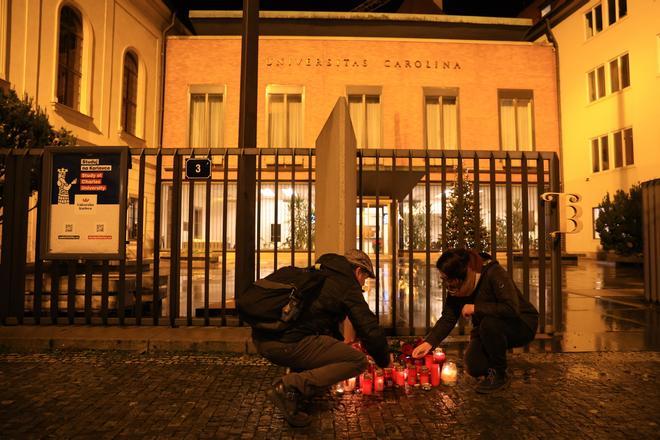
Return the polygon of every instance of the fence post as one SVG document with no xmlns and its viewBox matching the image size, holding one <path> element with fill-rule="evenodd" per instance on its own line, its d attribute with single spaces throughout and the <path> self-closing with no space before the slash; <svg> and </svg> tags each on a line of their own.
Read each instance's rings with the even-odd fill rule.
<svg viewBox="0 0 660 440">
<path fill-rule="evenodd" d="M 14 220 L 16 175 L 16 159 L 12 153 L 13 149 L 4 155 L 5 163 L 5 175 L 3 201 L 3 215 L 1 256 L 2 256 L 0 268 L 0 283 L 4 286 L 11 286 L 12 280 L 12 264 L 13 260 L 12 256 L 13 234 Z M 7 289 L 0 289 L 0 324 L 4 325 L 8 316 L 10 315 L 10 306 L 11 288 Z"/>
<path fill-rule="evenodd" d="M 553 332 L 560 332 L 563 328 L 563 301 L 561 283 L 561 234 L 554 234 L 551 240 L 551 277 L 552 312 Z M 550 179 L 551 191 L 558 193 L 561 191 L 560 186 L 560 178 L 559 161 L 557 155 L 553 153 L 550 163 Z M 559 215 L 559 199 L 550 204 L 550 216 L 553 231 L 558 231 L 560 222 Z"/>
</svg>

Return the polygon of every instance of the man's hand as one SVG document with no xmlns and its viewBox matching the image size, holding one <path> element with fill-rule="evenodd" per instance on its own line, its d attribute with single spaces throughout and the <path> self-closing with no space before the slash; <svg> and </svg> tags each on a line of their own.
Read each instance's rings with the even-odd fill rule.
<svg viewBox="0 0 660 440">
<path fill-rule="evenodd" d="M 465 304 L 462 309 L 461 314 L 464 318 L 467 318 L 473 315 L 475 307 L 474 304 Z"/>
<path fill-rule="evenodd" d="M 342 333 L 344 337 L 344 343 L 350 344 L 356 342 L 357 338 L 356 332 L 352 324 L 347 317 L 342 324 Z"/>
<path fill-rule="evenodd" d="M 429 352 L 432 347 L 428 342 L 424 342 L 413 349 L 412 356 L 414 358 L 419 358 L 423 357 Z"/>
</svg>

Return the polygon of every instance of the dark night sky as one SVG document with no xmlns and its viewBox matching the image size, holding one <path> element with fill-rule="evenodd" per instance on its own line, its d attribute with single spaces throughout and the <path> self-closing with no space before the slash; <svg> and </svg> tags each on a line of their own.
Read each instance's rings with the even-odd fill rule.
<svg viewBox="0 0 660 440">
<path fill-rule="evenodd" d="M 532 0 L 492 0 L 488 1 L 472 0 L 444 0 L 444 12 L 453 15 L 472 15 L 514 17 L 526 5 Z M 292 10 L 315 11 L 349 11 L 365 0 L 261 0 L 260 4 L 261 10 Z M 181 11 L 205 9 L 230 10 L 237 10 L 242 9 L 242 0 L 163 0 Z M 404 0 L 391 0 L 377 11 L 380 12 L 395 12 Z"/>
</svg>

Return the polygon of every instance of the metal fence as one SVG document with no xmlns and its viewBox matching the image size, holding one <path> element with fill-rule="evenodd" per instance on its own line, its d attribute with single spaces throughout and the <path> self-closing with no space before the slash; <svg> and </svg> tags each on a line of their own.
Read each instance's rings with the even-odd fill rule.
<svg viewBox="0 0 660 440">
<path fill-rule="evenodd" d="M 236 190 L 238 157 L 246 153 L 257 157 L 255 278 L 287 265 L 306 266 L 314 262 L 315 155 L 313 149 L 132 149 L 127 209 L 126 260 L 117 261 L 45 261 L 39 256 L 40 227 L 39 169 L 43 150 L 0 150 L 5 166 L 2 236 L 0 318 L 3 323 L 65 323 L 139 325 L 239 325 L 234 300 L 236 225 Z M 359 150 L 356 162 L 358 185 L 356 220 L 358 231 L 355 245 L 372 255 L 378 278 L 368 286 L 367 300 L 389 334 L 423 334 L 440 315 L 444 296 L 433 264 L 444 248 L 486 241 L 485 249 L 497 257 L 512 272 L 524 295 L 539 307 L 541 331 L 550 331 L 561 322 L 560 251 L 559 239 L 548 240 L 548 232 L 557 229 L 557 211 L 554 203 L 538 201 L 540 193 L 559 190 L 558 158 L 555 153 L 415 150 Z M 183 164 L 188 157 L 208 157 L 212 162 L 212 179 L 205 181 L 185 180 Z M 466 222 L 482 226 L 466 234 L 471 228 L 455 227 Z"/>
</svg>

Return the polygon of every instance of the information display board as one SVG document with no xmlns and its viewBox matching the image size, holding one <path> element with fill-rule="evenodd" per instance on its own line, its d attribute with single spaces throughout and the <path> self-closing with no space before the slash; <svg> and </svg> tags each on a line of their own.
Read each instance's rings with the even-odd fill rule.
<svg viewBox="0 0 660 440">
<path fill-rule="evenodd" d="M 42 214 L 41 239 L 42 259 L 123 259 L 125 255 L 126 217 L 126 199 L 128 168 L 128 149 L 124 147 L 54 147 L 44 149 L 42 196 L 41 203 Z"/>
</svg>

